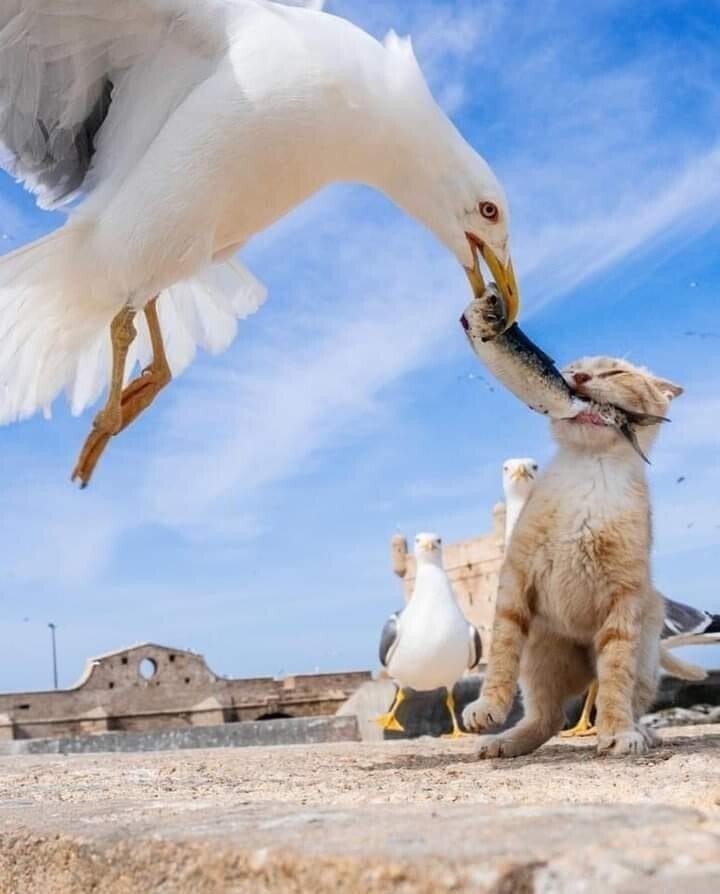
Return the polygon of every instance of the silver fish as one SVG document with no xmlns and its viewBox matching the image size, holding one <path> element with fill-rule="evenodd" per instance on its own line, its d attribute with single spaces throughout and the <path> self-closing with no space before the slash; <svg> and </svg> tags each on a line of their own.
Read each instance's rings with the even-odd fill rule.
<svg viewBox="0 0 720 894">
<path fill-rule="evenodd" d="M 664 417 L 641 413 L 611 404 L 598 404 L 574 392 L 558 369 L 553 360 L 530 340 L 515 323 L 506 329 L 507 315 L 502 297 L 492 282 L 483 294 L 473 300 L 466 309 L 460 321 L 475 353 L 501 383 L 517 397 L 533 410 L 556 419 L 573 419 L 582 413 L 596 417 L 597 423 L 612 426 L 623 435 L 645 461 L 649 462 L 640 447 L 633 426 L 650 426 L 669 421 Z"/>
</svg>

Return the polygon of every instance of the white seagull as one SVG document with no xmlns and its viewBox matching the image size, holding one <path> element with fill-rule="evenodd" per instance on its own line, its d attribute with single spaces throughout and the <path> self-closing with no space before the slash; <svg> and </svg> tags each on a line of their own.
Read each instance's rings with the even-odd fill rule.
<svg viewBox="0 0 720 894">
<path fill-rule="evenodd" d="M 321 3 L 293 4 L 252 0 L 4 0 L 0 9 L 0 164 L 35 193 L 42 208 L 56 208 L 72 201 L 67 224 L 51 235 L 0 259 L 0 424 L 31 416 L 66 391 L 74 414 L 96 401 L 107 384 L 108 396 L 81 453 L 73 477 L 86 485 L 108 439 L 128 426 L 191 361 L 198 345 L 215 352 L 228 347 L 239 320 L 258 310 L 266 290 L 233 256 L 253 237 L 325 185 L 338 181 L 362 182 L 378 189 L 435 234 L 465 268 L 476 293 L 483 289 L 481 257 L 509 303 L 511 323 L 518 311 L 518 293 L 508 247 L 508 210 L 504 191 L 485 161 L 469 146 L 432 98 L 409 43 L 391 33 L 382 44 L 344 19 L 320 11 Z M 137 362 L 146 366 L 141 376 L 126 384 Z"/>
<path fill-rule="evenodd" d="M 482 655 L 481 638 L 475 627 L 468 623 L 458 604 L 442 562 L 442 540 L 436 533 L 420 533 L 415 540 L 416 575 L 414 590 L 406 607 L 389 618 L 382 631 L 379 653 L 381 663 L 398 685 L 396 697 L 389 712 L 376 719 L 384 729 L 403 731 L 395 715 L 405 698 L 405 690 L 430 691 L 443 687 L 447 688 L 446 703 L 452 719 L 452 737 L 463 736 L 456 717 L 453 687 L 463 674 L 477 665 Z"/>
<path fill-rule="evenodd" d="M 517 459 L 507 459 L 503 465 L 502 482 L 505 499 L 505 547 L 509 543 L 512 533 L 522 510 L 534 488 L 536 477 L 539 471 L 539 466 L 536 460 L 532 458 L 519 458 Z"/>
</svg>

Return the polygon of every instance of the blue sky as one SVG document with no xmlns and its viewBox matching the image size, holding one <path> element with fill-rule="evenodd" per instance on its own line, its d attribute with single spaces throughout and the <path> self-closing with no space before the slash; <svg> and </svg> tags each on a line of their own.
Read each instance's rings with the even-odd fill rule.
<svg viewBox="0 0 720 894">
<path fill-rule="evenodd" d="M 487 531 L 505 457 L 552 454 L 544 423 L 498 387 L 490 391 L 456 321 L 469 296 L 464 276 L 444 250 L 382 197 L 356 185 L 329 189 L 249 245 L 243 259 L 271 291 L 262 312 L 242 324 L 235 344 L 220 357 L 200 356 L 130 431 L 111 444 L 90 490 L 78 493 L 67 479 L 93 414 L 74 419 L 58 404 L 52 422 L 37 419 L 1 430 L 0 539 L 2 652 L 0 690 L 46 687 L 51 681 L 47 620 L 57 622 L 62 686 L 79 678 L 85 657 L 146 639 L 202 651 L 216 672 L 239 675 L 374 667 L 378 629 L 402 597 L 389 565 L 389 539 L 395 533 L 435 528 L 450 540 Z M 720 611 L 717 571 L 720 554 L 720 251 L 720 64 L 716 39 L 720 3 L 697 0 L 554 2 L 531 0 L 372 3 L 331 0 L 327 7 L 381 36 L 390 28 L 410 35 L 435 94 L 464 133 L 493 166 L 507 187 L 513 215 L 513 252 L 521 282 L 525 330 L 561 362 L 589 352 L 626 356 L 686 385 L 653 456 L 657 583 L 670 596 Z M 32 199 L 2 174 L 0 181 L 0 252 L 9 250 L 58 225 L 62 218 L 35 210 Z M 717 649 L 695 650 L 692 657 L 718 664 Z"/>
</svg>

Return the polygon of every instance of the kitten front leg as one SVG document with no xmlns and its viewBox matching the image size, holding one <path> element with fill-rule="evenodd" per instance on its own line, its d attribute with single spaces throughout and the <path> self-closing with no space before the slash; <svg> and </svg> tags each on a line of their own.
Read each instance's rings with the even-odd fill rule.
<svg viewBox="0 0 720 894">
<path fill-rule="evenodd" d="M 496 613 L 493 628 L 491 647 L 487 670 L 479 698 L 467 706 L 463 713 L 463 721 L 466 729 L 478 732 L 504 723 L 512 706 L 518 684 L 520 661 L 531 623 L 531 614 L 524 579 L 507 560 L 501 572 Z"/>
<path fill-rule="evenodd" d="M 634 592 L 615 597 L 613 603 L 614 607 L 595 638 L 595 646 L 599 689 L 597 703 L 598 752 L 616 755 L 642 754 L 648 751 L 648 740 L 634 725 L 633 698 L 635 686 L 640 632 L 631 603 L 638 598 Z"/>
</svg>

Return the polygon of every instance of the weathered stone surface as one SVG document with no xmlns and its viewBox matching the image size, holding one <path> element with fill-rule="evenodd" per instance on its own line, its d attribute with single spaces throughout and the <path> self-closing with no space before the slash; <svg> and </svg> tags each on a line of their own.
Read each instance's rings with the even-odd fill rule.
<svg viewBox="0 0 720 894">
<path fill-rule="evenodd" d="M 56 739 L 34 739 L 0 743 L 0 754 L 83 754 L 109 752 L 135 752 L 170 751 L 185 749 L 317 744 L 327 742 L 356 741 L 360 739 L 356 718 L 352 716 L 340 717 L 316 717 L 248 722 L 134 733 L 112 733 Z"/>
<path fill-rule="evenodd" d="M 180 754 L 16 757 L 0 759 L 0 893 L 60 894 L 89 891 L 105 894 L 151 891 L 167 894 L 359 892 L 537 894 L 715 892 L 720 889 L 720 727 L 663 732 L 664 744 L 643 759 L 599 759 L 591 743 L 552 742 L 534 755 L 513 761 L 475 761 L 476 739 L 187 752 Z"/>
<path fill-rule="evenodd" d="M 8 713 L 0 713 L 0 741 L 12 740 L 15 736 L 14 724 L 13 719 Z"/>
</svg>

